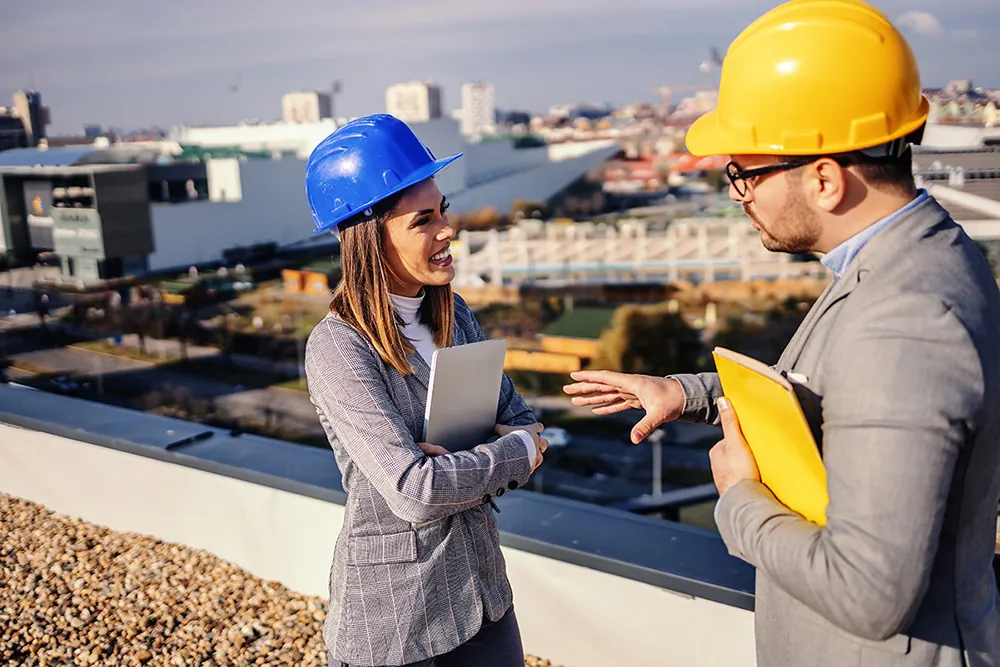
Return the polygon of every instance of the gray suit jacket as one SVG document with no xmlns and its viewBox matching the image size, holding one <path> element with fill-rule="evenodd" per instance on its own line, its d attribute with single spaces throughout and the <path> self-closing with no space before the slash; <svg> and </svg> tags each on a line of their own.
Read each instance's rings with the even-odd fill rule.
<svg viewBox="0 0 1000 667">
<path fill-rule="evenodd" d="M 484 617 L 498 621 L 513 602 L 490 499 L 526 483 L 532 466 L 523 440 L 515 433 L 449 456 L 425 457 L 415 444 L 422 435 L 429 367 L 416 351 L 409 357 L 417 373 L 405 377 L 379 359 L 373 347 L 355 330 L 331 314 L 315 327 L 306 346 L 305 364 L 310 396 L 334 451 L 348 497 L 344 522 L 334 550 L 330 584 L 330 602 L 323 633 L 330 659 L 357 665 L 397 665 L 419 661 L 451 650 L 476 634 Z M 497 409 L 497 424 L 531 425 L 536 419 L 505 376 Z M 456 295 L 454 345 L 485 340 L 485 336 L 464 301 Z"/>
<path fill-rule="evenodd" d="M 816 302 L 775 367 L 807 376 L 806 386 L 821 399 L 823 457 L 828 473 L 828 524 L 822 529 L 784 507 L 759 483 L 743 482 L 728 489 L 717 505 L 718 528 L 731 553 L 757 566 L 756 626 L 758 667 L 935 666 L 1000 665 L 1000 611 L 992 563 L 1000 485 L 1000 295 L 990 269 L 971 240 L 932 198 L 877 233 Z M 678 376 L 686 393 L 685 419 L 718 423 L 714 402 L 721 392 L 716 374 Z"/>
</svg>

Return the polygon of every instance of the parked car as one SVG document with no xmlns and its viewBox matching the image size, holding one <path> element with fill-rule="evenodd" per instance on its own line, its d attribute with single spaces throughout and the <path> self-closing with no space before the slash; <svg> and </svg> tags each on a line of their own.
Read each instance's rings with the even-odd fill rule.
<svg viewBox="0 0 1000 667">
<path fill-rule="evenodd" d="M 542 430 L 540 435 L 547 440 L 550 447 L 565 447 L 569 445 L 571 438 L 567 431 L 560 427 L 549 427 Z"/>
</svg>

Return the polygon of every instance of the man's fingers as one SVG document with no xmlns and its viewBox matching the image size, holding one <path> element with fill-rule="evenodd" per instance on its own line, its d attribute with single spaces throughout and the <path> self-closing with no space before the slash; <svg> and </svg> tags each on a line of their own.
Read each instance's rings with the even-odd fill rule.
<svg viewBox="0 0 1000 667">
<path fill-rule="evenodd" d="M 571 400 L 572 404 L 576 406 L 587 406 L 607 404 L 622 400 L 619 392 L 615 390 L 603 393 L 597 393 L 584 396 L 574 396 Z"/>
<path fill-rule="evenodd" d="M 738 434 L 739 427 L 735 412 L 732 408 L 731 402 L 726 397 L 720 397 L 717 402 L 717 406 L 719 410 L 721 426 L 726 437 Z"/>
<path fill-rule="evenodd" d="M 619 401 L 604 405 L 593 407 L 592 411 L 594 414 L 603 416 L 606 415 L 615 414 L 623 411 L 629 409 L 629 405 L 625 401 L 619 400 Z"/>
<path fill-rule="evenodd" d="M 563 391 L 569 395 L 580 395 L 596 393 L 600 393 L 617 392 L 616 388 L 608 384 L 593 382 L 579 382 L 563 386 Z"/>
<path fill-rule="evenodd" d="M 659 424 L 658 422 L 647 414 L 635 425 L 631 431 L 631 439 L 634 444 L 638 444 L 648 436 Z"/>
<path fill-rule="evenodd" d="M 623 389 L 631 386 L 632 376 L 623 373 L 608 371 L 577 371 L 570 374 L 573 379 L 578 383 L 594 383 L 606 385 L 616 388 Z"/>
</svg>

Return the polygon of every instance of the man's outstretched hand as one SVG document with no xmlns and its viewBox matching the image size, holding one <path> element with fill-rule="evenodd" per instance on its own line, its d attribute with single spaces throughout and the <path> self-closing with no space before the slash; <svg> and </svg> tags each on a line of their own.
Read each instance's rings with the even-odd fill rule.
<svg viewBox="0 0 1000 667">
<path fill-rule="evenodd" d="M 683 412 L 685 397 L 680 383 L 675 380 L 661 377 L 628 374 L 609 371 L 578 371 L 570 374 L 575 383 L 564 386 L 564 392 L 572 397 L 572 403 L 577 406 L 589 406 L 596 415 L 610 415 L 629 409 L 643 409 L 647 413 L 631 430 L 631 441 L 637 445 L 662 423 L 679 418 Z"/>
</svg>

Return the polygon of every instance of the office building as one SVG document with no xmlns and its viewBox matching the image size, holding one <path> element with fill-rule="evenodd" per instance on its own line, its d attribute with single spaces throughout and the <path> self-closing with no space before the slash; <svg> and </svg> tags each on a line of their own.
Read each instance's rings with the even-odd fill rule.
<svg viewBox="0 0 1000 667">
<path fill-rule="evenodd" d="M 21 118 L 11 108 L 0 107 L 0 151 L 16 148 L 23 148 L 28 147 L 28 136 Z"/>
<path fill-rule="evenodd" d="M 330 94 L 317 91 L 298 91 L 286 94 L 282 98 L 282 116 L 285 123 L 315 123 L 332 116 L 332 103 Z"/>
<path fill-rule="evenodd" d="M 412 81 L 391 86 L 386 90 L 386 112 L 405 122 L 426 122 L 442 118 L 442 95 L 440 86 L 431 82 Z"/>
<path fill-rule="evenodd" d="M 32 147 L 38 146 L 40 141 L 46 138 L 46 127 L 51 121 L 49 109 L 42 105 L 41 93 L 35 91 L 18 91 L 13 94 L 13 107 L 16 114 L 22 121 L 28 140 L 28 145 Z"/>
<path fill-rule="evenodd" d="M 463 84 L 461 92 L 462 105 L 461 114 L 461 128 L 463 136 L 471 136 L 495 132 L 496 109 L 495 102 L 495 92 L 492 84 L 475 82 Z"/>
</svg>

